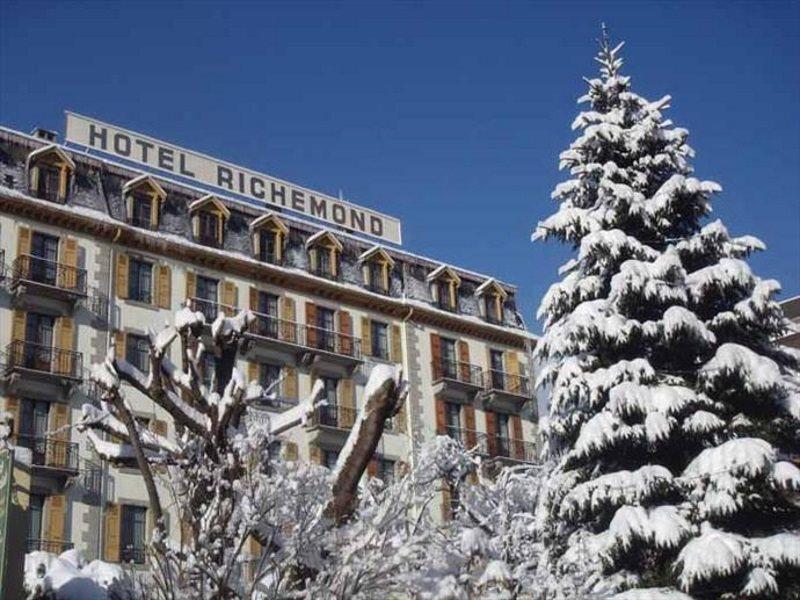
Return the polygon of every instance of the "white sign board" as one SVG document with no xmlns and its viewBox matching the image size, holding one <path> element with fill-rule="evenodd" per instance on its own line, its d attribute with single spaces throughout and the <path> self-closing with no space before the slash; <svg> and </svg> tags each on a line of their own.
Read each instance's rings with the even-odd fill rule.
<svg viewBox="0 0 800 600">
<path fill-rule="evenodd" d="M 143 135 L 73 113 L 67 111 L 66 136 L 67 142 L 122 158 L 170 175 L 179 180 L 191 181 L 248 199 L 248 204 L 254 204 L 265 208 L 278 207 L 347 229 L 357 234 L 364 234 L 396 244 L 401 244 L 401 228 L 399 220 L 381 213 L 238 166 Z"/>
</svg>

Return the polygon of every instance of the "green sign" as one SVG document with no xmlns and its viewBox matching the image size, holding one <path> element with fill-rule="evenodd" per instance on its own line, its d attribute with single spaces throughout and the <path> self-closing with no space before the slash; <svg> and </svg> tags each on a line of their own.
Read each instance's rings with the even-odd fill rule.
<svg viewBox="0 0 800 600">
<path fill-rule="evenodd" d="M 5 580 L 7 556 L 8 530 L 8 523 L 11 504 L 11 494 L 13 485 L 13 452 L 7 448 L 0 451 L 0 597 L 5 597 Z"/>
</svg>

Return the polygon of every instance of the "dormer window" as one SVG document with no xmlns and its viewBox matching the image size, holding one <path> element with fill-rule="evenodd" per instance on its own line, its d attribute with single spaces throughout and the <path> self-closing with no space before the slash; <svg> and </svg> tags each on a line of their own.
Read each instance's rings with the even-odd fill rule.
<svg viewBox="0 0 800 600">
<path fill-rule="evenodd" d="M 31 195 L 44 200 L 61 203 L 65 202 L 68 194 L 69 178 L 75 169 L 75 165 L 71 158 L 57 146 L 51 145 L 32 152 L 28 157 L 28 188 Z"/>
<path fill-rule="evenodd" d="M 362 254 L 359 258 L 359 262 L 362 266 L 362 273 L 365 287 L 369 290 L 383 294 L 388 294 L 390 290 L 390 274 L 391 270 L 394 265 L 394 261 L 385 249 L 379 246 L 374 246 Z"/>
<path fill-rule="evenodd" d="M 166 198 L 166 192 L 150 175 L 142 175 L 130 181 L 123 188 L 123 197 L 125 205 L 127 222 L 136 227 L 154 230 L 158 229 L 160 210 L 161 206 Z"/>
<path fill-rule="evenodd" d="M 508 296 L 507 292 L 499 284 L 495 279 L 488 279 L 476 289 L 475 294 L 479 301 L 479 306 L 481 315 L 487 322 L 501 324 L 503 323 L 503 305 Z"/>
<path fill-rule="evenodd" d="M 442 265 L 428 275 L 428 280 L 431 286 L 431 292 L 434 304 L 441 309 L 453 312 L 458 312 L 458 289 L 460 285 L 460 279 L 453 269 L 446 265 Z"/>
<path fill-rule="evenodd" d="M 254 252 L 255 256 L 261 261 L 276 264 L 281 264 L 283 260 L 283 248 L 289 232 L 288 227 L 275 214 L 269 213 L 257 219 L 251 223 L 250 227 Z"/>
<path fill-rule="evenodd" d="M 339 274 L 339 259 L 343 247 L 341 243 L 330 231 L 322 230 L 309 238 L 306 242 L 309 261 L 309 268 L 310 272 L 316 275 L 330 279 L 337 279 Z"/>
<path fill-rule="evenodd" d="M 189 209 L 191 217 L 193 237 L 196 242 L 209 247 L 222 247 L 224 240 L 224 230 L 226 221 L 230 218 L 230 212 L 224 204 L 216 196 L 208 195 L 190 204 Z"/>
</svg>

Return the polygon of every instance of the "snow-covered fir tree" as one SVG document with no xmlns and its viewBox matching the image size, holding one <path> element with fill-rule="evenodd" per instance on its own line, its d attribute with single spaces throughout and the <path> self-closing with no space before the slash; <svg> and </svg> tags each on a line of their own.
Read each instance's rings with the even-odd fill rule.
<svg viewBox="0 0 800 600">
<path fill-rule="evenodd" d="M 649 101 L 632 91 L 630 78 L 622 73 L 621 44 L 613 48 L 604 33 L 599 53 L 600 77 L 588 80 L 588 93 L 579 100 L 589 106 L 572 123 L 579 136 L 560 157 L 560 167 L 571 174 L 552 194 L 560 209 L 537 226 L 533 239 L 553 238 L 571 245 L 578 254 L 560 269 L 562 280 L 550 287 L 539 308 L 546 328 L 536 352 L 545 366 L 536 383 L 552 392 L 546 433 L 550 455 L 558 461 L 537 514 L 547 553 L 541 564 L 555 581 L 565 582 L 571 574 L 583 573 L 581 595 L 623 593 L 620 597 L 797 597 L 800 593 L 800 471 L 790 458 L 798 456 L 800 417 L 797 355 L 773 342 L 789 326 L 774 298 L 780 284 L 754 275 L 744 258 L 764 246 L 754 237 L 731 237 L 721 221 L 709 221 L 712 197 L 722 190 L 718 184 L 693 177 L 686 131 L 662 116 L 671 98 Z"/>
</svg>

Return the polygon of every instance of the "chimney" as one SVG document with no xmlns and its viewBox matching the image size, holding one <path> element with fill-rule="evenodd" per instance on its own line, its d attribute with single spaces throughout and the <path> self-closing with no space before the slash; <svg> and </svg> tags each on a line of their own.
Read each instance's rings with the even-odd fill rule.
<svg viewBox="0 0 800 600">
<path fill-rule="evenodd" d="M 36 127 L 31 133 L 32 136 L 36 137 L 45 141 L 54 143 L 57 139 L 57 133 L 53 131 L 40 127 Z"/>
</svg>

